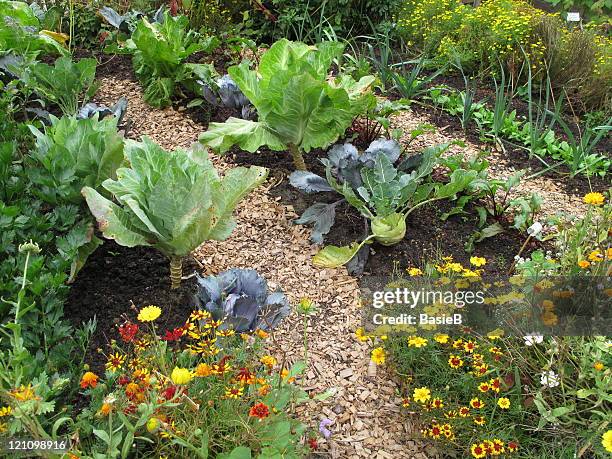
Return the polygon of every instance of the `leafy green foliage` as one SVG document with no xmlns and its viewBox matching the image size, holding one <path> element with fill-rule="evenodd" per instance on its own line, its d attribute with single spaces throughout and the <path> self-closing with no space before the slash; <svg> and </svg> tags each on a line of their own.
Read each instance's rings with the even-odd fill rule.
<svg viewBox="0 0 612 459">
<path fill-rule="evenodd" d="M 140 245 L 153 246 L 172 259 L 183 257 L 207 240 L 224 240 L 230 235 L 235 225 L 232 213 L 238 202 L 265 179 L 268 170 L 260 167 L 236 168 L 228 171 L 221 179 L 204 152 L 177 150 L 170 154 L 145 136 L 141 144 L 127 139 L 124 152 L 131 167 L 117 169 L 117 180 L 109 179 L 103 182 L 101 186 L 114 195 L 119 204 L 106 199 L 92 187 L 86 186 L 82 191 L 93 214 L 98 221 L 104 236 L 114 240 L 121 245 L 132 247 Z"/>
<path fill-rule="evenodd" d="M 82 59 L 76 62 L 66 55 L 57 59 L 53 66 L 40 62 L 34 62 L 28 65 L 23 71 L 22 78 L 29 87 L 47 101 L 58 106 L 64 115 L 72 115 L 76 114 L 81 104 L 85 104 L 96 92 L 98 85 L 94 83 L 97 61 L 91 58 Z"/>
<path fill-rule="evenodd" d="M 328 72 L 333 59 L 341 55 L 344 46 L 336 42 L 325 42 L 314 47 L 298 42 L 293 42 L 283 39 L 274 44 L 262 57 L 258 69 L 252 70 L 247 62 L 229 68 L 229 74 L 256 109 L 259 117 L 257 122 L 232 118 L 223 123 L 211 123 L 208 131 L 200 136 L 200 141 L 221 153 L 226 152 L 231 146 L 236 145 L 245 150 L 253 152 L 264 145 L 275 151 L 290 149 L 296 160 L 296 168 L 304 169 L 301 153 L 317 148 L 326 148 L 338 139 L 350 125 L 354 118 L 375 105 L 375 100 L 369 89 L 374 77 L 363 77 L 357 82 L 347 75 L 338 78 L 334 81 L 328 81 Z"/>
<path fill-rule="evenodd" d="M 60 34 L 55 34 L 48 31 L 41 31 L 42 25 L 32 8 L 26 2 L 0 0 L 0 51 L 12 51 L 18 54 L 25 54 L 52 53 L 58 55 L 65 55 L 69 53 L 61 44 L 67 37 Z"/>
<path fill-rule="evenodd" d="M 210 65 L 204 64 L 185 64 L 186 59 L 198 51 L 211 52 L 219 43 L 218 39 L 211 37 L 204 39 L 196 32 L 188 29 L 188 18 L 184 16 L 172 17 L 167 11 L 163 17 L 163 21 L 151 23 L 147 18 L 143 17 L 138 23 L 130 39 L 126 40 L 125 47 L 119 51 L 133 55 L 133 66 L 136 75 L 144 87 L 144 98 L 147 103 L 155 107 L 163 107 L 169 105 L 179 83 L 188 85 L 192 80 L 201 78 L 200 74 L 204 72 L 210 72 Z"/>
<path fill-rule="evenodd" d="M 116 171 L 123 161 L 123 139 L 117 132 L 116 126 L 117 120 L 112 116 L 98 121 L 97 117 L 79 120 L 71 117 L 58 118 L 51 116 L 51 126 L 46 127 L 43 132 L 34 127 L 30 128 L 36 138 L 36 145 L 31 154 L 31 159 L 27 172 L 30 179 L 37 187 L 33 190 L 41 200 L 53 204 L 60 204 L 66 201 L 77 205 L 82 203 L 81 190 L 83 186 L 99 188 L 104 180 L 116 177 Z"/>
</svg>

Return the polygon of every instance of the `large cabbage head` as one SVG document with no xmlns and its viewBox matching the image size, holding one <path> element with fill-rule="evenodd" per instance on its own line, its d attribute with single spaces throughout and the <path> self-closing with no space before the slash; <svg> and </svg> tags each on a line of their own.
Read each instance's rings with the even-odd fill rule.
<svg viewBox="0 0 612 459">
<path fill-rule="evenodd" d="M 277 326 L 280 321 L 289 315 L 290 311 L 289 301 L 282 292 L 268 293 L 267 281 L 254 270 L 250 269 L 230 269 L 216 276 L 198 277 L 198 289 L 195 296 L 196 305 L 200 308 L 210 312 L 215 320 L 223 320 L 222 328 L 231 328 L 240 333 L 258 329 L 269 330 Z"/>
</svg>

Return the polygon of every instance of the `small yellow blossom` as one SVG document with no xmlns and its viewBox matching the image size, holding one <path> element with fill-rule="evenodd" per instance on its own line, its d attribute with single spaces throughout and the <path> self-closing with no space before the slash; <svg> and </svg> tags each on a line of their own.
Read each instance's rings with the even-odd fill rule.
<svg viewBox="0 0 612 459">
<path fill-rule="evenodd" d="M 380 365 L 384 364 L 386 359 L 386 355 L 385 351 L 382 347 L 378 347 L 378 348 L 373 349 L 371 353 L 371 359 L 376 365 Z"/>
<path fill-rule="evenodd" d="M 161 310 L 158 306 L 148 305 L 150 306 L 143 307 L 140 311 L 137 317 L 139 321 L 144 322 L 151 322 L 156 320 L 161 314 Z"/>
</svg>

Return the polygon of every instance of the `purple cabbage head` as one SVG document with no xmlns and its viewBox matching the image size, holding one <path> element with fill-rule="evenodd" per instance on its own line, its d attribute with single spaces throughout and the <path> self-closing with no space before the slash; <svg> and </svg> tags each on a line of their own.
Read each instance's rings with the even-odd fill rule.
<svg viewBox="0 0 612 459">
<path fill-rule="evenodd" d="M 258 329 L 269 330 L 277 326 L 280 321 L 289 315 L 290 311 L 289 301 L 282 292 L 268 293 L 267 281 L 254 270 L 250 269 L 231 269 L 221 273 L 217 276 L 197 277 L 198 287 L 195 297 L 196 304 L 199 308 L 210 312 L 215 320 L 223 320 L 222 328 L 231 328 L 240 333 Z"/>
</svg>

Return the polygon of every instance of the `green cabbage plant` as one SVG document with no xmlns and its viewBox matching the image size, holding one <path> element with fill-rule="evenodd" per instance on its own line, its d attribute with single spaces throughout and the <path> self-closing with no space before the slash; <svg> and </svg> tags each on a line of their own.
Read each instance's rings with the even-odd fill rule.
<svg viewBox="0 0 612 459">
<path fill-rule="evenodd" d="M 91 187 L 84 187 L 82 192 L 105 237 L 127 247 L 142 246 L 154 246 L 170 259 L 170 275 L 173 288 L 179 288 L 182 275 L 182 259 L 206 240 L 223 240 L 229 237 L 235 225 L 233 210 L 241 199 L 266 179 L 267 169 L 259 167 L 229 169 L 221 179 L 204 151 L 198 150 L 187 151 L 179 149 L 171 153 L 167 152 L 147 137 L 143 137 L 142 142 L 126 140 L 124 152 L 131 167 L 117 169 L 117 180 L 107 180 L 101 185 L 114 196 L 117 203 L 107 199 Z"/>
<path fill-rule="evenodd" d="M 336 162 L 344 166 L 340 169 L 336 168 L 333 161 L 326 161 L 326 181 L 332 189 L 343 195 L 347 202 L 358 210 L 370 223 L 371 234 L 362 241 L 345 247 L 327 246 L 314 256 L 313 263 L 321 267 L 337 267 L 348 263 L 366 243 L 374 241 L 387 246 L 396 244 L 402 240 L 406 233 L 406 218 L 418 208 L 434 201 L 451 197 L 466 188 L 477 175 L 476 171 L 456 170 L 450 175 L 448 183 L 443 184 L 432 181 L 430 175 L 439 160 L 441 154 L 448 148 L 449 144 L 439 145 L 425 149 L 419 157 L 420 164 L 415 168 L 406 166 L 404 161 L 396 168 L 392 162 L 399 157 L 399 147 L 394 155 L 392 149 L 387 148 L 369 152 L 365 161 L 356 156 L 356 150 L 348 144 L 341 147 L 335 152 Z M 346 168 L 354 162 L 361 162 L 360 168 Z M 345 174 L 338 176 L 344 170 Z M 355 171 L 357 175 L 351 178 Z"/>
<path fill-rule="evenodd" d="M 211 123 L 208 131 L 200 135 L 200 141 L 217 152 L 224 153 L 234 145 L 252 153 L 264 145 L 275 151 L 290 150 L 296 170 L 306 170 L 303 154 L 315 148 L 326 148 L 337 140 L 351 124 L 354 118 L 375 106 L 377 102 L 369 89 L 375 77 L 365 76 L 356 82 L 349 74 L 333 79 L 329 77 L 329 70 L 333 60 L 342 54 L 345 45 L 337 42 L 324 42 L 314 46 L 282 39 L 274 44 L 262 57 L 258 69 L 251 69 L 247 62 L 229 68 L 228 73 L 257 111 L 258 122 L 230 117 L 225 123 Z"/>
<path fill-rule="evenodd" d="M 134 72 L 144 88 L 144 100 L 150 105 L 157 107 L 164 107 L 170 105 L 171 99 L 175 93 L 177 85 L 181 84 L 193 90 L 196 81 L 210 79 L 216 73 L 212 64 L 204 64 L 186 63 L 187 58 L 197 52 L 210 52 L 218 46 L 219 40 L 215 37 L 204 38 L 197 32 L 189 29 L 188 25 L 189 21 L 186 16 L 179 16 L 173 17 L 166 11 L 159 22 L 151 22 L 145 17 L 141 18 L 131 36 L 125 43 L 123 48 L 110 50 L 124 54 L 132 54 Z"/>
<path fill-rule="evenodd" d="M 111 116 L 98 121 L 97 115 L 89 119 L 79 119 L 67 116 L 57 118 L 51 115 L 50 120 L 51 125 L 45 127 L 43 132 L 33 126 L 29 126 L 36 139 L 35 146 L 27 158 L 27 174 L 33 185 L 32 190 L 43 201 L 56 205 L 68 202 L 79 205 L 83 203 L 80 190 L 85 186 L 99 189 L 105 180 L 116 178 L 116 171 L 122 164 L 124 160 L 123 148 L 125 139 L 117 133 L 117 119 Z"/>
</svg>

